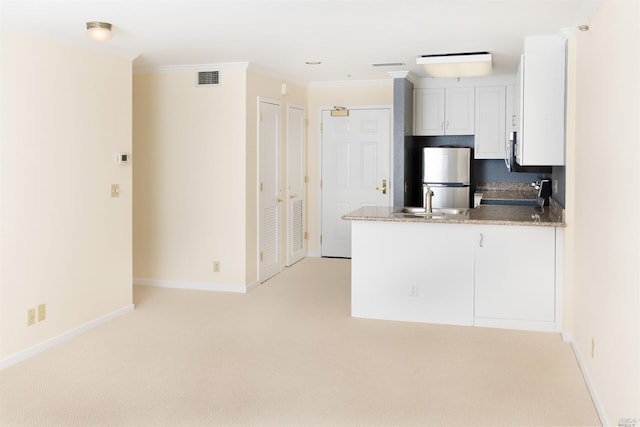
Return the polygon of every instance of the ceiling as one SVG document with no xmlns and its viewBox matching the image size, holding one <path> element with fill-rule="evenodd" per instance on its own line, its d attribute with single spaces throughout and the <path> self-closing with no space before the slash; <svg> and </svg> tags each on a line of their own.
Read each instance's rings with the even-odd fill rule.
<svg viewBox="0 0 640 427">
<path fill-rule="evenodd" d="M 416 63 L 416 56 L 431 54 L 488 51 L 493 54 L 493 74 L 515 74 L 524 36 L 574 31 L 577 25 L 588 23 L 601 0 L 208 0 L 0 0 L 0 27 L 104 51 L 134 59 L 134 68 L 143 69 L 148 67 L 248 62 L 288 81 L 305 84 L 320 81 L 387 79 L 390 71 L 411 71 L 417 78 L 426 76 Z M 86 21 L 103 21 L 113 24 L 113 38 L 100 44 L 87 38 L 85 28 Z M 405 65 L 375 67 L 371 64 L 399 62 Z M 321 61 L 321 65 L 306 65 L 305 61 Z"/>
</svg>

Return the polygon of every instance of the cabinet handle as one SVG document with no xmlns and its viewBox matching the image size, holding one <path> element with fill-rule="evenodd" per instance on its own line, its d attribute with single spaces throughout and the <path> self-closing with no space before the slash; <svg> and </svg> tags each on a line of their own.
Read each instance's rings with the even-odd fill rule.
<svg viewBox="0 0 640 427">
<path fill-rule="evenodd" d="M 484 238 L 483 233 L 480 233 L 480 237 L 479 244 L 480 247 L 484 247 L 484 240 L 483 242 Z"/>
<path fill-rule="evenodd" d="M 444 130 L 444 121 L 442 121 L 441 124 L 441 130 Z"/>
<path fill-rule="evenodd" d="M 448 131 L 449 125 L 449 121 L 447 121 L 446 124 L 446 128 Z"/>
</svg>

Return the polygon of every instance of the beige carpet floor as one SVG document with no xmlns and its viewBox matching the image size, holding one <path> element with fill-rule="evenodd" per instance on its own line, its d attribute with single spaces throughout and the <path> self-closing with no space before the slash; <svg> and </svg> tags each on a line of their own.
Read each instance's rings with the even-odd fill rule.
<svg viewBox="0 0 640 427">
<path fill-rule="evenodd" d="M 246 295 L 143 287 L 134 287 L 135 311 L 0 372 L 0 426 L 207 426 L 230 425 L 292 426 L 515 426 L 592 426 L 599 422 L 570 346 L 556 334 L 359 319 L 350 318 L 349 260 L 310 258 L 300 262 Z"/>
</svg>

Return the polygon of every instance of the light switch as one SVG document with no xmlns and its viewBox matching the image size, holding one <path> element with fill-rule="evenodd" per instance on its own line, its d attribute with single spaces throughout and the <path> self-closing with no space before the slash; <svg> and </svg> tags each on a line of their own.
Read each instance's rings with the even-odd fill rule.
<svg viewBox="0 0 640 427">
<path fill-rule="evenodd" d="M 119 197 L 119 184 L 111 184 L 111 198 L 115 198 Z"/>
</svg>

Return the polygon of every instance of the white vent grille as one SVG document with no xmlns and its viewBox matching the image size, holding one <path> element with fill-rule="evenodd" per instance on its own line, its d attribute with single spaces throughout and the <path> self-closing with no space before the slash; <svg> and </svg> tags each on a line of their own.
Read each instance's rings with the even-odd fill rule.
<svg viewBox="0 0 640 427">
<path fill-rule="evenodd" d="M 304 216 L 303 205 L 302 200 L 296 200 L 293 205 L 293 213 L 292 217 L 293 223 L 292 248 L 293 253 L 296 253 L 304 248 Z"/>
<path fill-rule="evenodd" d="M 220 84 L 219 75 L 219 71 L 200 71 L 197 76 L 198 80 L 198 86 L 214 86 Z"/>
</svg>

